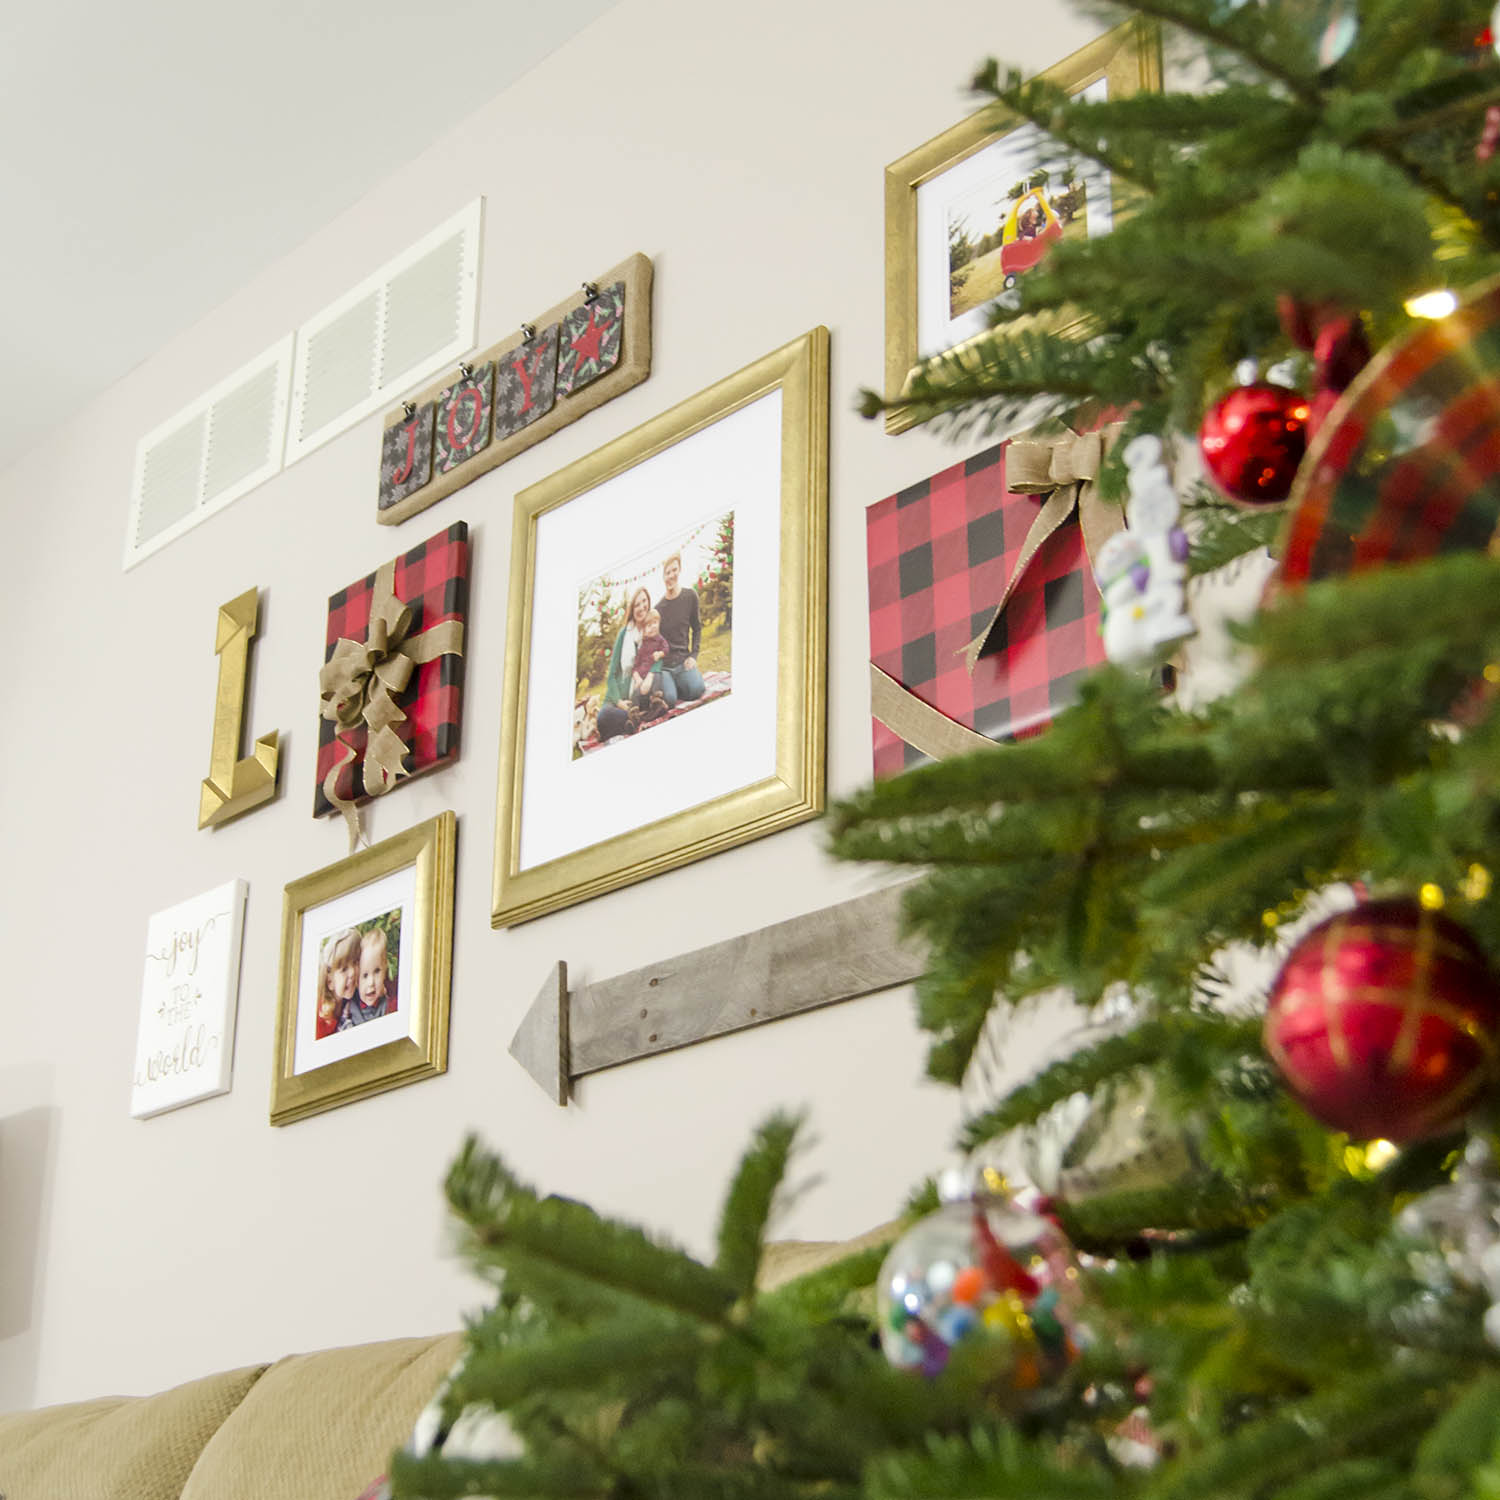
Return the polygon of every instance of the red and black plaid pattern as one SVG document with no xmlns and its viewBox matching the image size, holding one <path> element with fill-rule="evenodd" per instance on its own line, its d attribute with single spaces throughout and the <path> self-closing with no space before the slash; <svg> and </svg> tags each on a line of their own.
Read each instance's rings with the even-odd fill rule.
<svg viewBox="0 0 1500 1500">
<path fill-rule="evenodd" d="M 395 700 L 407 717 L 393 728 L 410 749 L 405 764 L 413 776 L 457 759 L 462 705 L 463 655 L 447 654 L 416 669 L 406 689 Z M 394 595 L 413 610 L 409 639 L 441 621 L 466 619 L 469 569 L 467 524 L 461 521 L 396 559 Z M 362 804 L 371 800 L 354 774 L 361 765 L 368 731 L 363 725 L 340 732 L 333 721 L 320 717 L 314 812 L 316 817 L 336 810 L 322 790 L 326 775 L 344 754 L 340 742 L 355 750 L 358 757 L 341 771 L 337 784 L 338 794 Z M 330 597 L 324 661 L 330 660 L 339 637 L 362 641 L 367 633 L 376 574 L 371 574 Z"/>
<path fill-rule="evenodd" d="M 1058 529 L 1038 551 L 970 676 L 961 649 L 984 629 L 1001 597 L 1042 499 L 1006 491 L 1004 443 L 867 508 L 871 658 L 875 665 L 943 714 L 996 740 L 1020 738 L 1040 731 L 1058 711 L 1075 701 L 1083 673 L 1105 659 L 1099 632 L 1099 597 L 1076 520 Z M 872 721 L 875 777 L 887 777 L 928 759 L 879 721 Z"/>
<path fill-rule="evenodd" d="M 1490 545 L 1500 512 L 1500 291 L 1495 289 L 1472 300 L 1450 316 L 1426 325 L 1376 356 L 1318 433 L 1293 490 L 1293 512 L 1282 549 L 1281 580 L 1289 584 L 1392 565 L 1455 550 L 1482 550 Z"/>
</svg>

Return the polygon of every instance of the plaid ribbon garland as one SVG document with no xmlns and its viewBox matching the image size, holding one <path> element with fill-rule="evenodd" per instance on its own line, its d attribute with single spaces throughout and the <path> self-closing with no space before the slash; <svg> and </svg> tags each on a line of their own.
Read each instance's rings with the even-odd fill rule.
<svg viewBox="0 0 1500 1500">
<path fill-rule="evenodd" d="M 1420 559 L 1451 550 L 1486 550 L 1500 520 L 1500 287 L 1499 283 L 1445 317 L 1378 352 L 1326 419 L 1301 467 L 1291 498 L 1279 580 L 1292 584 Z"/>
</svg>

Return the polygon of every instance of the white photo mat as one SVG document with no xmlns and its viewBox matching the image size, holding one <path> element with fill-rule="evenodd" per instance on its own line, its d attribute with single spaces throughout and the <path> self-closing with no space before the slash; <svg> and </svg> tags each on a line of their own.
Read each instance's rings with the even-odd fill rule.
<svg viewBox="0 0 1500 1500">
<path fill-rule="evenodd" d="M 519 868 L 525 871 L 776 774 L 782 474 L 782 390 L 777 388 L 537 519 L 531 639 L 526 688 Z M 679 534 L 729 510 L 734 512 L 733 687 L 730 695 L 594 754 L 573 759 L 569 736 L 574 706 L 579 580 L 606 572 L 620 559 L 636 555 L 651 537 Z"/>
<path fill-rule="evenodd" d="M 307 910 L 302 917 L 301 946 L 297 988 L 294 1074 L 303 1074 L 365 1052 L 390 1041 L 416 1037 L 411 985 L 411 949 L 415 924 L 416 868 L 410 865 Z M 402 914 L 396 986 L 397 1011 L 319 1039 L 316 1035 L 320 954 L 324 940 L 332 934 L 399 908 Z"/>
</svg>

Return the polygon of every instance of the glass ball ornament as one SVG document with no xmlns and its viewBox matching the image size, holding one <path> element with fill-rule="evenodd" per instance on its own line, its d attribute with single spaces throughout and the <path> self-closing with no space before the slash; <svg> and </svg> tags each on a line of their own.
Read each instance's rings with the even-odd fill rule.
<svg viewBox="0 0 1500 1500">
<path fill-rule="evenodd" d="M 1200 454 L 1211 477 L 1229 498 L 1248 507 L 1279 503 L 1287 498 L 1306 449 L 1306 428 L 1311 406 L 1304 395 L 1281 386 L 1259 381 L 1235 387 L 1208 408 L 1199 429 Z"/>
<path fill-rule="evenodd" d="M 1079 1296 L 1077 1263 L 1064 1234 L 1052 1221 L 997 1198 L 976 1195 L 951 1201 L 910 1228 L 886 1255 L 876 1286 L 882 1349 L 892 1365 L 932 1377 L 942 1373 L 958 1345 L 978 1345 L 992 1377 L 1014 1392 L 1035 1388 L 1062 1371 L 1077 1355 L 1081 1337 L 1076 1315 Z"/>
</svg>

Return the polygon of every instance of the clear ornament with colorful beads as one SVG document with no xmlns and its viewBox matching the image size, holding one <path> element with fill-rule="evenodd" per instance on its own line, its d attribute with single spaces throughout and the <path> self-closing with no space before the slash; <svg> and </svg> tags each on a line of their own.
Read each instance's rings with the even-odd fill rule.
<svg viewBox="0 0 1500 1500">
<path fill-rule="evenodd" d="M 1441 1266 L 1454 1280 L 1483 1292 L 1490 1302 L 1483 1314 L 1483 1334 L 1491 1345 L 1500 1349 L 1500 1167 L 1492 1141 L 1477 1133 L 1470 1136 L 1450 1183 L 1416 1197 L 1403 1208 L 1396 1222 L 1400 1232 L 1414 1240 L 1431 1240 L 1441 1257 Z M 1428 1284 L 1442 1280 L 1418 1253 L 1413 1255 L 1413 1266 Z"/>
<path fill-rule="evenodd" d="M 1076 1260 L 1064 1234 L 1051 1220 L 1018 1207 L 1006 1197 L 974 1190 L 963 1174 L 952 1174 L 943 1182 L 944 1205 L 908 1230 L 887 1255 L 877 1283 L 882 1348 L 891 1364 L 932 1377 L 943 1372 L 957 1346 L 980 1344 L 996 1378 L 1015 1391 L 1026 1391 L 1052 1380 L 1075 1359 L 1082 1338 L 1076 1316 L 1080 1295 Z"/>
</svg>

